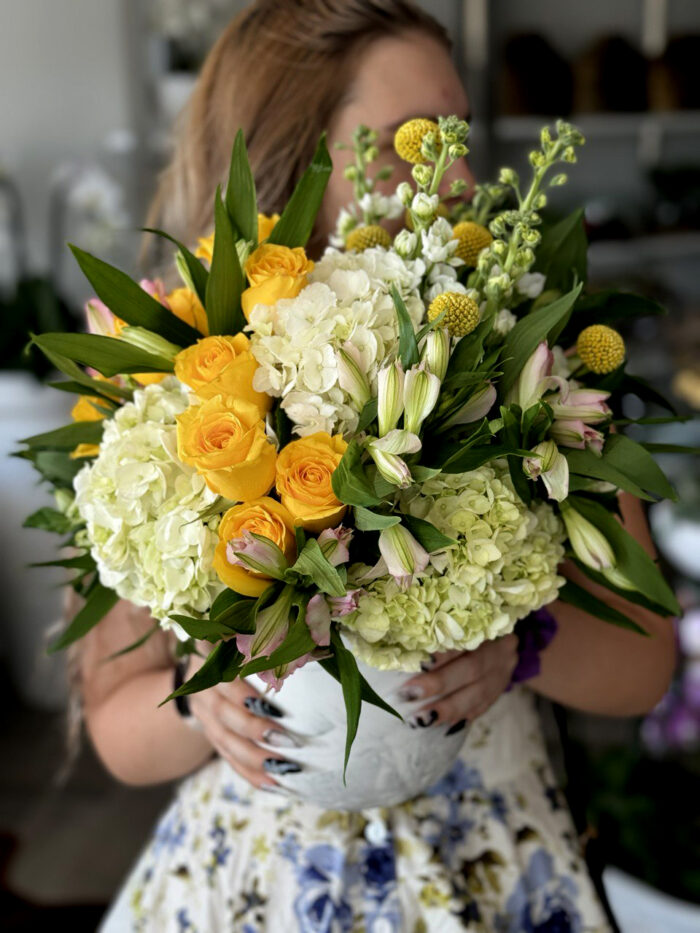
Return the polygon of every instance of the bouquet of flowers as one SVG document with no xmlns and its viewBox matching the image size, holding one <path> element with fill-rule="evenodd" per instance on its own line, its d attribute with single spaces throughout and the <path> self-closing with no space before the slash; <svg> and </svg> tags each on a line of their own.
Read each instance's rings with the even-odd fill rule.
<svg viewBox="0 0 700 933">
<path fill-rule="evenodd" d="M 435 651 L 468 650 L 512 631 L 517 621 L 558 598 L 614 624 L 638 630 L 637 623 L 556 572 L 566 554 L 596 583 L 667 616 L 679 607 L 654 562 L 614 517 L 619 489 L 651 501 L 675 494 L 647 448 L 626 437 L 613 407 L 623 392 L 666 404 L 648 384 L 626 372 L 624 338 L 610 326 L 618 320 L 662 310 L 647 299 L 613 292 L 585 293 L 586 243 L 580 210 L 555 224 L 544 220 L 548 189 L 566 183 L 559 164 L 574 162 L 583 137 L 561 120 L 530 155 L 533 176 L 526 190 L 510 168 L 450 214 L 438 192 L 446 170 L 467 153 L 468 124 L 454 117 L 410 120 L 396 131 L 395 150 L 414 167 L 392 196 L 380 195 L 369 168 L 377 156 L 374 132 L 360 126 L 353 138 L 354 159 L 346 170 L 357 198 L 340 217 L 335 238 L 316 264 L 304 252 L 332 167 L 324 139 L 281 216 L 260 216 L 242 133 L 236 137 L 226 191 L 215 194 L 215 232 L 193 252 L 161 231 L 150 231 L 172 240 L 183 286 L 167 294 L 161 284 L 131 278 L 78 248 L 71 249 L 98 296 L 87 306 L 90 334 L 38 334 L 31 339 L 68 379 L 53 386 L 78 395 L 71 425 L 24 440 L 26 456 L 55 489 L 57 509 L 41 509 L 26 522 L 64 535 L 72 554 L 55 562 L 76 572 L 72 585 L 86 602 L 51 650 L 66 647 L 99 622 L 120 597 L 149 608 L 157 626 L 174 629 L 185 653 L 203 639 L 213 647 L 201 669 L 169 698 L 258 673 L 275 689 L 299 667 L 314 660 L 341 683 L 348 716 L 346 763 L 364 700 L 394 713 L 358 671 L 358 658 L 376 668 L 413 671 Z M 381 221 L 404 216 L 404 228 L 393 238 Z M 454 183 L 447 201 L 452 204 L 465 185 Z"/>
</svg>

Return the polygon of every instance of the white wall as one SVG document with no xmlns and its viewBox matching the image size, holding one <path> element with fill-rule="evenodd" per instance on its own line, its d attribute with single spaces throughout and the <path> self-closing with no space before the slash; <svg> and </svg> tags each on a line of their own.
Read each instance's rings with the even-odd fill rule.
<svg viewBox="0 0 700 933">
<path fill-rule="evenodd" d="M 29 229 L 30 262 L 33 268 L 43 268 L 46 263 L 47 198 L 51 174 L 61 161 L 96 153 L 108 132 L 130 127 L 123 4 L 121 0 L 0 0 L 0 166 L 5 167 L 19 183 Z"/>
</svg>

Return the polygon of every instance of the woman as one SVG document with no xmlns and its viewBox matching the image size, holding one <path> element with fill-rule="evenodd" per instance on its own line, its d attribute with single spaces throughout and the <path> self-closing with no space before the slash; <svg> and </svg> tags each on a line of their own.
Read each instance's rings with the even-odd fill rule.
<svg viewBox="0 0 700 933">
<path fill-rule="evenodd" d="M 258 931 L 292 929 L 308 931 L 609 930 L 582 861 L 571 820 L 554 785 L 534 708 L 534 692 L 580 710 L 610 715 L 634 715 L 652 708 L 666 689 L 675 660 L 671 627 L 662 619 L 605 593 L 608 602 L 634 615 L 653 637 L 646 639 L 608 625 L 557 602 L 551 608 L 559 626 L 557 636 L 541 656 L 541 672 L 523 687 L 507 691 L 518 656 L 512 634 L 469 653 L 444 655 L 408 685 L 412 698 L 426 700 L 418 724 L 455 732 L 470 723 L 458 763 L 436 786 L 411 802 L 379 812 L 327 812 L 293 798 L 275 783 L 275 774 L 298 770 L 293 751 L 299 738 L 287 733 L 273 699 L 260 697 L 247 683 L 224 684 L 191 697 L 194 730 L 171 704 L 158 706 L 173 684 L 173 645 L 161 630 L 140 649 L 102 666 L 99 660 L 145 632 L 152 622 L 127 604 L 120 604 L 83 642 L 79 661 L 85 718 L 91 739 L 107 768 L 122 781 L 138 786 L 187 776 L 139 860 L 103 928 L 106 933 L 127 930 Z M 391 147 L 394 127 L 412 115 L 468 114 L 468 100 L 452 64 L 445 32 L 430 18 L 402 0 L 259 0 L 226 30 L 205 63 L 154 206 L 152 222 L 191 243 L 213 227 L 211 207 L 215 185 L 225 177 L 231 142 L 239 125 L 245 132 L 258 187 L 260 209 L 269 215 L 281 208 L 310 157 L 321 129 L 328 128 L 330 144 L 346 140 L 360 121 L 380 130 L 380 161 L 395 163 L 394 187 L 407 168 L 396 160 Z M 350 184 L 334 171 L 312 243 L 318 251 L 333 227 L 339 208 L 351 199 Z M 621 504 L 625 523 L 650 552 L 652 547 L 638 501 L 624 495 Z M 465 163 L 446 178 L 473 180 Z M 562 570 L 582 585 L 594 588 L 571 567 Z M 186 677 L 202 663 L 193 657 Z"/>
</svg>

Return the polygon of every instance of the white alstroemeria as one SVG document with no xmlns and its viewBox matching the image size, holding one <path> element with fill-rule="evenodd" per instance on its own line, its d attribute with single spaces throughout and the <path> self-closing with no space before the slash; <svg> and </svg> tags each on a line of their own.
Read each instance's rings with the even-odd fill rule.
<svg viewBox="0 0 700 933">
<path fill-rule="evenodd" d="M 418 192 L 414 197 L 411 206 L 411 210 L 420 220 L 427 221 L 436 216 L 439 203 L 439 197 L 437 194 L 429 195 L 423 192 Z"/>
<path fill-rule="evenodd" d="M 289 621 L 295 590 L 293 586 L 286 585 L 275 602 L 257 613 L 255 620 L 255 633 L 251 636 L 247 636 L 252 640 L 243 647 L 239 640 L 241 636 L 237 636 L 237 647 L 246 655 L 249 651 L 250 658 L 255 658 L 261 655 L 269 655 L 285 639 L 289 625 Z"/>
<path fill-rule="evenodd" d="M 398 524 L 382 530 L 379 536 L 379 549 L 390 573 L 402 589 L 406 589 L 411 583 L 415 574 L 420 573 L 427 567 L 429 560 L 429 555 L 404 525 Z"/>
<path fill-rule="evenodd" d="M 426 364 L 428 369 L 442 382 L 446 374 L 450 358 L 450 344 L 451 340 L 448 329 L 444 327 L 435 327 L 426 335 L 421 351 L 421 360 Z"/>
<path fill-rule="evenodd" d="M 615 554 L 608 540 L 596 526 L 586 519 L 569 504 L 564 502 L 561 507 L 561 514 L 564 521 L 571 545 L 576 555 L 582 563 L 594 570 L 601 572 L 615 567 L 616 563 Z"/>
<path fill-rule="evenodd" d="M 149 330 L 139 326 L 123 326 L 118 337 L 122 340 L 138 348 L 168 360 L 172 361 L 182 348 Z"/>
<path fill-rule="evenodd" d="M 414 255 L 418 240 L 415 232 L 403 229 L 396 236 L 393 246 L 397 253 L 403 258 L 409 259 Z"/>
<path fill-rule="evenodd" d="M 367 449 L 376 465 L 379 472 L 387 481 L 401 488 L 406 488 L 412 484 L 412 476 L 409 468 L 401 456 L 418 452 L 421 448 L 421 442 L 417 435 L 404 430 L 394 429 L 382 438 L 372 438 L 367 443 Z"/>
<path fill-rule="evenodd" d="M 531 299 L 537 298 L 542 292 L 545 281 L 545 277 L 542 273 L 534 272 L 523 273 L 516 283 L 516 290 L 527 297 Z"/>
<path fill-rule="evenodd" d="M 486 416 L 496 402 L 497 392 L 492 383 L 488 383 L 478 389 L 460 409 L 445 423 L 445 428 L 471 423 L 480 420 Z"/>
<path fill-rule="evenodd" d="M 555 345 L 552 349 L 553 358 L 552 375 L 564 379 L 568 379 L 572 371 L 569 359 L 561 346 Z"/>
<path fill-rule="evenodd" d="M 549 389 L 553 388 L 556 384 L 551 377 L 553 356 L 546 341 L 542 341 L 525 363 L 515 383 L 507 394 L 506 404 L 518 404 L 524 412 L 538 402 Z"/>
<path fill-rule="evenodd" d="M 347 340 L 337 352 L 338 380 L 340 386 L 351 398 L 356 408 L 361 411 L 371 397 L 371 392 L 368 380 L 363 370 L 360 351 L 351 343 Z"/>
<path fill-rule="evenodd" d="M 322 531 L 318 537 L 318 542 L 325 557 L 333 566 L 337 566 L 348 561 L 349 557 L 349 545 L 353 536 L 353 530 L 341 525 L 335 528 L 327 528 Z"/>
<path fill-rule="evenodd" d="M 517 318 L 515 314 L 507 308 L 502 308 L 495 316 L 493 324 L 493 332 L 500 336 L 505 337 L 511 331 L 517 322 Z"/>
<path fill-rule="evenodd" d="M 559 452 L 556 444 L 551 440 L 542 442 L 534 447 L 530 455 L 523 460 L 523 472 L 532 479 L 542 478 L 548 493 L 548 497 L 557 501 L 563 501 L 568 496 L 569 484 L 569 469 L 568 462 L 565 456 Z"/>
<path fill-rule="evenodd" d="M 417 435 L 423 422 L 433 410 L 440 394 L 441 382 L 440 378 L 428 370 L 426 364 L 423 362 L 418 365 L 412 366 L 405 375 L 404 386 L 404 429 L 410 433 Z"/>
<path fill-rule="evenodd" d="M 599 455 L 602 454 L 605 438 L 603 434 L 580 420 L 554 420 L 548 432 L 558 445 L 578 449 L 588 449 Z"/>
<path fill-rule="evenodd" d="M 400 362 L 396 360 L 379 370 L 378 377 L 378 416 L 379 436 L 383 436 L 395 428 L 403 411 L 404 372 Z"/>
</svg>

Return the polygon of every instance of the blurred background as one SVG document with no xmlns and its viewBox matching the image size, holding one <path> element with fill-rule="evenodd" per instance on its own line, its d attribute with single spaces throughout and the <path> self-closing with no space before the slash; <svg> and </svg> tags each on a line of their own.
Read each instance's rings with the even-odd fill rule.
<svg viewBox="0 0 700 933">
<path fill-rule="evenodd" d="M 45 654 L 46 631 L 62 613 L 61 571 L 27 569 L 27 564 L 55 557 L 51 536 L 21 526 L 24 516 L 48 501 L 26 462 L 8 457 L 18 439 L 66 421 L 71 400 L 41 384 L 48 375 L 40 360 L 23 354 L 27 331 L 79 327 L 87 289 L 64 243 L 72 242 L 135 274 L 139 232 L 157 173 L 168 158 L 169 127 L 191 91 L 199 65 L 224 22 L 247 4 L 230 0 L 26 0 L 3 8 L 0 54 L 0 394 L 5 401 L 0 412 L 0 584 L 5 615 L 0 626 L 0 690 L 5 715 L 0 744 L 0 922 L 5 930 L 34 930 L 46 921 L 66 919 L 74 931 L 93 930 L 173 791 L 169 786 L 139 789 L 121 786 L 105 772 L 86 743 L 72 771 L 63 769 L 67 694 L 64 659 Z M 579 161 L 553 202 L 560 213 L 584 202 L 590 241 L 590 288 L 623 287 L 658 300 L 669 310 L 666 316 L 633 323 L 627 333 L 634 374 L 648 378 L 689 415 L 700 409 L 700 3 L 694 0 L 438 0 L 421 3 L 450 28 L 474 113 L 470 158 L 479 178 L 493 175 L 502 163 L 521 168 L 542 124 L 557 116 L 571 117 L 588 139 Z M 676 481 L 684 506 L 654 505 L 649 514 L 659 548 L 685 611 L 677 625 L 680 659 L 673 687 L 655 711 L 642 721 L 617 721 L 544 708 L 556 765 L 568 774 L 566 788 L 593 872 L 600 875 L 622 931 L 700 931 L 700 480 L 697 460 L 664 455 L 663 465 Z M 634 429 L 648 442 L 700 444 L 700 423 L 663 424 L 664 411 L 630 398 L 624 416 L 650 420 Z"/>
</svg>

